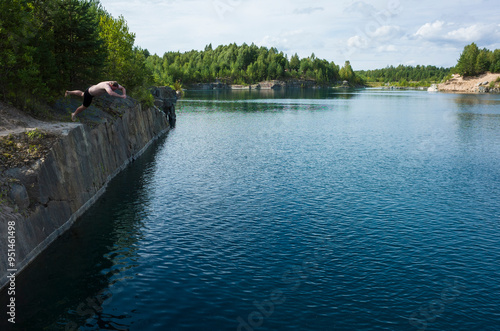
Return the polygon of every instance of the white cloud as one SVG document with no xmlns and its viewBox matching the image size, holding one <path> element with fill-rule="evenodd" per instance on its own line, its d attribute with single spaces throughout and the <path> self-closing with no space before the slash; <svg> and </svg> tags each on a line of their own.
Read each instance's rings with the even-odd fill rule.
<svg viewBox="0 0 500 331">
<path fill-rule="evenodd" d="M 353 48 L 357 48 L 361 49 L 369 47 L 368 46 L 368 41 L 364 38 L 360 36 L 356 35 L 348 39 L 347 43 L 348 47 Z"/>
<path fill-rule="evenodd" d="M 398 26 L 393 26 L 385 25 L 373 29 L 373 31 L 353 36 L 348 39 L 346 44 L 349 52 L 353 52 L 356 49 L 373 49 L 389 51 L 394 51 L 394 45 L 385 45 L 385 43 L 389 41 L 393 42 L 398 41 L 401 34 L 401 28 Z"/>
<path fill-rule="evenodd" d="M 484 38 L 488 34 L 492 32 L 488 27 L 479 25 L 472 25 L 472 26 L 460 28 L 456 30 L 451 31 L 446 34 L 446 39 L 464 42 L 469 42 L 478 41 Z"/>
<path fill-rule="evenodd" d="M 421 37 L 425 39 L 434 39 L 442 37 L 442 35 L 443 27 L 445 23 L 439 20 L 432 23 L 427 23 L 422 26 L 418 30 L 415 34 L 417 37 Z"/>
<path fill-rule="evenodd" d="M 439 20 L 432 23 L 426 23 L 418 29 L 414 36 L 420 39 L 428 41 L 441 43 L 444 42 L 453 43 L 459 45 L 474 42 L 481 44 L 487 44 L 499 39 L 500 35 L 500 29 L 498 24 L 486 24 L 480 23 L 469 25 L 463 25 L 461 26 L 455 23 L 447 23 Z"/>
<path fill-rule="evenodd" d="M 380 27 L 374 31 L 373 36 L 375 38 L 380 39 L 384 39 L 396 37 L 400 32 L 401 30 L 399 26 L 392 26 L 386 25 Z"/>
</svg>

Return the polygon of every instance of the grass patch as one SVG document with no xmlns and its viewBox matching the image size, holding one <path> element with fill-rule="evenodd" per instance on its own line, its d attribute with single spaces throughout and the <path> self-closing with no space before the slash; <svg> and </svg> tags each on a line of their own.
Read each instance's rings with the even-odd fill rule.
<svg viewBox="0 0 500 331">
<path fill-rule="evenodd" d="M 0 137 L 0 166 L 7 168 L 14 168 L 29 165 L 35 162 L 46 155 L 50 150 L 57 139 L 57 136 L 49 133 L 46 133 L 38 129 L 34 129 L 18 134 Z"/>
</svg>

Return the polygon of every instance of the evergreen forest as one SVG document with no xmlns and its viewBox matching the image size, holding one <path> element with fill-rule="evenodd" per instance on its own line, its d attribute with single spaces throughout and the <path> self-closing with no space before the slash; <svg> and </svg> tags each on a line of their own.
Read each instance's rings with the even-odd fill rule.
<svg viewBox="0 0 500 331">
<path fill-rule="evenodd" d="M 410 66 L 400 65 L 396 67 L 390 66 L 382 69 L 357 71 L 356 73 L 360 76 L 367 82 L 371 82 L 382 83 L 401 86 L 428 86 L 434 83 L 439 83 L 450 74 L 452 68 L 446 68 L 431 66 Z"/>
<path fill-rule="evenodd" d="M 340 84 L 344 81 L 348 81 L 352 85 L 362 85 L 362 80 L 355 74 L 348 60 L 341 68 L 333 62 L 317 58 L 314 53 L 310 56 L 302 59 L 295 53 L 290 58 L 275 48 L 258 47 L 254 44 L 248 45 L 244 43 L 239 46 L 233 43 L 213 49 L 212 45 L 207 45 L 203 51 L 175 52 L 167 52 L 162 57 L 155 55 L 149 56 L 146 61 L 148 67 L 153 73 L 155 83 L 159 85 L 171 85 L 178 81 L 184 84 L 219 81 L 230 84 L 252 84 L 267 80 L 313 80 L 320 85 L 331 85 Z"/>
<path fill-rule="evenodd" d="M 454 71 L 455 72 L 465 77 L 478 75 L 488 71 L 494 73 L 500 73 L 500 48 L 493 51 L 484 48 L 480 50 L 475 43 L 472 43 L 464 47 Z"/>
</svg>

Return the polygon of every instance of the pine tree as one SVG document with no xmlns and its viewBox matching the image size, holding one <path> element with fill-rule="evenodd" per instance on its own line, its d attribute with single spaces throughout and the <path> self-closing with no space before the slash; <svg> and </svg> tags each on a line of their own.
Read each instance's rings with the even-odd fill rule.
<svg viewBox="0 0 500 331">
<path fill-rule="evenodd" d="M 345 61 L 345 63 L 343 67 L 341 68 L 339 73 L 340 77 L 342 80 L 346 80 L 350 82 L 354 82 L 355 76 L 354 72 L 350 64 L 350 61 Z"/>
<path fill-rule="evenodd" d="M 458 61 L 456 68 L 457 72 L 461 75 L 466 76 L 472 76 L 476 74 L 476 67 L 477 57 L 479 53 L 479 49 L 475 43 L 465 46 L 463 51 Z"/>
<path fill-rule="evenodd" d="M 489 53 L 490 53 L 487 49 L 483 48 L 485 49 L 480 50 L 476 60 L 475 69 L 476 73 L 479 74 L 486 72 L 490 68 Z"/>
<path fill-rule="evenodd" d="M 100 73 L 103 67 L 105 58 L 105 52 L 104 43 L 99 34 L 99 15 L 92 1 L 66 0 L 58 0 L 58 8 L 54 18 L 54 36 L 55 44 L 54 49 L 61 85 L 85 86 L 91 82 L 95 82 L 100 77 L 96 77 L 96 73 Z"/>
<path fill-rule="evenodd" d="M 292 57 L 291 56 L 289 67 L 290 65 L 290 69 L 295 71 L 299 70 L 300 66 L 300 61 L 298 56 L 296 52 Z"/>
</svg>

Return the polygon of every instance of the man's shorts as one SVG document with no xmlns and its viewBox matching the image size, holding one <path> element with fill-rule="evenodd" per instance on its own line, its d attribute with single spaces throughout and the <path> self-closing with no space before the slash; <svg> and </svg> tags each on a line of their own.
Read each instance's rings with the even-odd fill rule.
<svg viewBox="0 0 500 331">
<path fill-rule="evenodd" d="M 89 93 L 88 89 L 86 90 L 85 90 L 83 98 L 83 106 L 88 107 L 89 107 L 93 99 L 93 96 Z"/>
</svg>

